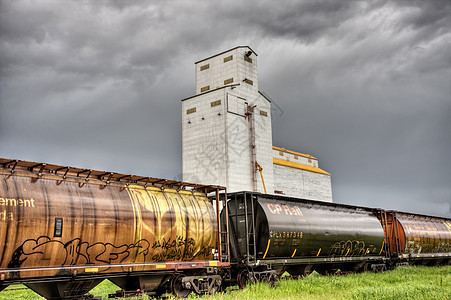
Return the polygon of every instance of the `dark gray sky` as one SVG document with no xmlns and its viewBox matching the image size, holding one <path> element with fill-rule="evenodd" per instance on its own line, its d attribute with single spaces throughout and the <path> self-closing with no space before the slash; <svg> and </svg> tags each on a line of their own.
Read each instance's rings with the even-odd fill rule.
<svg viewBox="0 0 451 300">
<path fill-rule="evenodd" d="M 320 167 L 332 173 L 333 193 L 336 202 L 409 211 L 451 217 L 451 1 L 225 1 L 221 4 L 211 1 L 12 1 L 0 0 L 0 156 L 4 157 L 165 178 L 181 178 L 181 99 L 194 95 L 194 62 L 238 45 L 248 45 L 259 54 L 259 88 L 273 99 L 273 144 L 319 157 Z"/>
</svg>

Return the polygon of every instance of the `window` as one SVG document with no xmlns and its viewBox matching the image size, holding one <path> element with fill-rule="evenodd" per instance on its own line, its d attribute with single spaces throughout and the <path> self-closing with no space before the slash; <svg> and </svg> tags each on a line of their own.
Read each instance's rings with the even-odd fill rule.
<svg viewBox="0 0 451 300">
<path fill-rule="evenodd" d="M 188 109 L 186 113 L 189 114 L 195 113 L 196 111 L 196 107 Z"/>
<path fill-rule="evenodd" d="M 250 63 L 252 63 L 252 58 L 249 57 L 245 55 L 244 58 L 244 60 Z"/>
<path fill-rule="evenodd" d="M 224 63 L 229 61 L 233 60 L 233 55 L 229 56 L 224 58 Z"/>
<path fill-rule="evenodd" d="M 311 158 L 308 158 L 308 162 L 311 163 L 312 162 Z"/>
<path fill-rule="evenodd" d="M 249 79 L 246 78 L 245 80 L 244 78 L 244 82 L 250 85 L 253 85 L 253 81 Z"/>
<path fill-rule="evenodd" d="M 209 90 L 210 88 L 210 86 L 206 86 L 201 88 L 201 92 L 205 92 Z"/>
<path fill-rule="evenodd" d="M 284 153 L 281 151 L 279 151 L 279 155 L 282 156 L 284 156 Z"/>
<path fill-rule="evenodd" d="M 226 85 L 232 83 L 233 83 L 233 78 L 228 78 L 230 79 L 224 80 L 224 85 Z"/>
<path fill-rule="evenodd" d="M 299 156 L 298 158 L 298 155 L 294 155 L 294 159 L 298 160 Z"/>
<path fill-rule="evenodd" d="M 260 110 L 260 115 L 267 117 L 267 112 L 262 110 Z"/>
<path fill-rule="evenodd" d="M 219 100 L 211 102 L 211 107 L 213 107 L 221 105 L 221 100 Z"/>
<path fill-rule="evenodd" d="M 209 64 L 205 64 L 207 65 L 204 65 L 200 67 L 200 71 L 202 71 L 208 69 L 209 69 Z"/>
</svg>

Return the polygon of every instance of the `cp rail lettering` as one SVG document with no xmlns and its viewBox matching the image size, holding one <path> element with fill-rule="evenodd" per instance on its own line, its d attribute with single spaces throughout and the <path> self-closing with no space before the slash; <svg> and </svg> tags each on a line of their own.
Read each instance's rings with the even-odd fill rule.
<svg viewBox="0 0 451 300">
<path fill-rule="evenodd" d="M 290 215 L 301 216 L 303 215 L 300 208 L 298 206 L 294 206 L 282 204 L 281 205 L 277 204 L 267 203 L 267 206 L 269 210 L 272 214 L 281 214 Z"/>
</svg>

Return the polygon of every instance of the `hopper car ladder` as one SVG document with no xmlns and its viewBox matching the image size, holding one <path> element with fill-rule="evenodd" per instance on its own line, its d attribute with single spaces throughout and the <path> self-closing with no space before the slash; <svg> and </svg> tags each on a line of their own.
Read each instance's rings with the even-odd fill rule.
<svg viewBox="0 0 451 300">
<path fill-rule="evenodd" d="M 230 239 L 229 232 L 230 228 L 229 227 L 229 213 L 227 207 L 227 194 L 220 195 L 222 196 L 217 195 L 218 199 L 223 198 L 221 201 L 222 201 L 222 211 L 224 211 L 226 215 L 224 224 L 220 223 L 218 227 L 219 231 L 219 245 L 221 256 L 220 258 L 221 262 L 230 262 L 230 248 L 229 237 Z M 218 218 L 218 221 L 220 221 L 220 218 Z M 218 206 L 219 204 L 220 200 L 219 202 L 218 200 Z"/>
<path fill-rule="evenodd" d="M 256 253 L 255 219 L 255 207 L 256 202 L 254 194 L 249 194 L 245 192 L 245 193 L 238 195 L 233 195 L 234 205 L 230 207 L 230 201 L 228 205 L 228 216 L 232 226 L 229 228 L 231 245 L 235 251 L 239 252 L 232 255 L 240 258 L 241 262 L 248 264 L 257 262 Z M 244 247 L 240 247 L 238 239 L 242 238 Z M 245 226 L 240 226 L 243 222 Z"/>
<path fill-rule="evenodd" d="M 229 249 L 228 236 L 228 232 L 226 231 L 221 231 L 219 232 L 221 241 L 220 240 L 221 254 L 221 262 L 229 262 Z"/>
<path fill-rule="evenodd" d="M 396 254 L 397 256 L 401 255 L 403 251 L 402 251 L 400 243 L 400 237 L 399 233 L 398 226 L 401 226 L 397 219 L 396 213 L 393 212 L 392 215 L 393 228 L 395 235 Z"/>
<path fill-rule="evenodd" d="M 245 219 L 245 226 L 246 230 L 245 234 L 246 238 L 246 261 L 248 265 L 251 261 L 256 262 L 256 248 L 255 225 L 254 202 L 254 197 L 251 193 L 250 200 L 250 211 L 247 202 L 246 194 L 244 194 L 244 207 L 245 211 L 244 215 Z"/>
<path fill-rule="evenodd" d="M 387 213 L 384 211 L 380 211 L 379 213 L 380 221 L 381 221 L 384 233 L 384 239 L 385 237 L 384 244 L 384 250 L 387 258 L 389 258 L 391 257 L 390 248 L 390 244 L 391 242 L 390 237 L 388 231 L 388 226 Z"/>
<path fill-rule="evenodd" d="M 385 244 L 384 249 L 388 258 L 392 258 L 392 255 L 398 256 L 402 254 L 403 252 L 400 242 L 399 231 L 398 227 L 399 223 L 394 212 L 381 211 L 379 213 L 379 217 L 384 230 Z M 392 254 L 392 247 L 394 248 L 394 252 Z"/>
</svg>

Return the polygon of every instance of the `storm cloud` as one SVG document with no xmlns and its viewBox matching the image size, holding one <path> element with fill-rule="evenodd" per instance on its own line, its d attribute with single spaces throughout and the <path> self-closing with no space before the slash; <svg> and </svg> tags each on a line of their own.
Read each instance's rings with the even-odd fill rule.
<svg viewBox="0 0 451 300">
<path fill-rule="evenodd" d="M 30 1 L 0 1 L 0 156 L 4 157 L 165 178 L 181 178 L 181 99 L 194 95 L 194 62 L 239 45 L 248 45 L 259 54 L 259 88 L 273 99 L 273 144 L 313 155 L 319 159 L 320 167 L 332 173 L 334 202 L 386 208 L 451 217 L 451 51 L 451 1 L 230 1 L 219 3 L 203 1 Z"/>
</svg>

